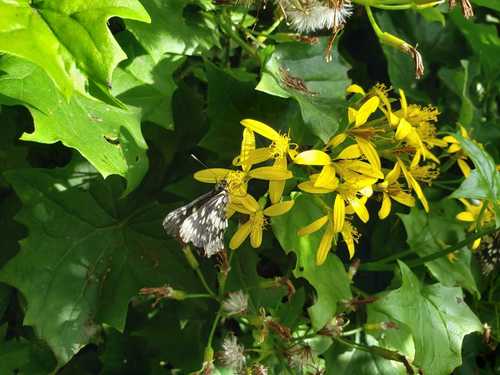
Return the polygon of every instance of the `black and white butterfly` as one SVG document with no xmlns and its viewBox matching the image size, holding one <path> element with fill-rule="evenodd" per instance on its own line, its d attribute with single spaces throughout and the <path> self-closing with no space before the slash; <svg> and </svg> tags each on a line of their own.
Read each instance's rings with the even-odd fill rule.
<svg viewBox="0 0 500 375">
<path fill-rule="evenodd" d="M 498 269 L 500 265 L 500 230 L 499 230 L 491 234 L 482 237 L 481 244 L 477 252 L 477 256 L 480 264 L 483 275 L 487 276 Z"/>
<path fill-rule="evenodd" d="M 196 247 L 204 250 L 204 256 L 210 257 L 224 249 L 224 233 L 228 225 L 228 221 L 226 215 L 226 210 L 229 203 L 229 195 L 226 182 L 222 181 L 216 185 L 213 190 L 197 198 L 190 203 L 171 212 L 166 216 L 163 222 L 163 226 L 167 234 L 174 237 L 180 238 L 183 243 L 191 243 Z"/>
</svg>

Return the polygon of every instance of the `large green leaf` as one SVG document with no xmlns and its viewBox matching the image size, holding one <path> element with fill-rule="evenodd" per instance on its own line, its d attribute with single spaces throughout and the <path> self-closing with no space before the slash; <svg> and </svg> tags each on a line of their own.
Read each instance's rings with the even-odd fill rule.
<svg viewBox="0 0 500 375">
<path fill-rule="evenodd" d="M 469 95 L 469 87 L 473 79 L 476 72 L 472 69 L 470 69 L 471 65 L 468 60 L 461 60 L 461 68 L 443 68 L 439 70 L 438 74 L 442 82 L 449 87 L 451 91 L 459 97 L 461 102 L 457 122 L 466 127 L 468 127 L 472 123 L 476 109 Z M 474 64 L 473 67 L 477 67 Z"/>
<path fill-rule="evenodd" d="M 157 124 L 167 129 L 173 129 L 173 121 L 171 100 L 174 92 L 177 87 L 173 79 L 172 75 L 185 59 L 177 55 L 167 55 L 161 58 L 159 62 L 155 63 L 152 57 L 148 55 L 141 55 L 136 57 L 125 66 L 116 69 L 113 76 L 113 88 L 112 93 L 125 103 L 142 109 L 142 121 L 149 121 Z"/>
<path fill-rule="evenodd" d="M 111 106 L 76 92 L 69 100 L 65 99 L 41 68 L 28 62 L 12 57 L 5 57 L 0 60 L 0 70 L 8 74 L 0 76 L 0 103 L 25 105 L 30 111 L 33 117 L 35 128 L 34 133 L 23 133 L 22 140 L 51 144 L 60 141 L 65 145 L 77 149 L 105 177 L 112 174 L 122 175 L 127 181 L 127 192 L 133 190 L 141 181 L 148 168 L 146 152 L 147 146 L 141 133 L 140 124 L 140 111 L 131 109 L 125 110 Z"/>
<path fill-rule="evenodd" d="M 481 6 L 488 7 L 495 10 L 500 11 L 500 3 L 496 0 L 472 0 L 473 3 Z"/>
<path fill-rule="evenodd" d="M 431 255 L 444 249 L 444 247 L 453 245 L 461 241 L 465 238 L 465 230 L 462 224 L 455 219 L 456 215 L 460 210 L 455 201 L 447 200 L 433 206 L 431 212 L 427 215 L 424 210 L 413 208 L 409 214 L 405 215 L 399 214 L 403 222 L 408 236 L 407 241 L 410 248 L 421 257 Z M 434 277 L 443 284 L 447 286 L 460 286 L 479 297 L 480 294 L 471 270 L 471 259 L 472 255 L 470 250 L 465 246 L 454 254 L 456 259 L 452 262 L 445 256 L 432 261 L 425 264 Z"/>
<path fill-rule="evenodd" d="M 148 14 L 137 0 L 102 0 L 98 1 L 76 0 L 0 0 L 0 51 L 27 59 L 43 68 L 67 97 L 75 89 L 83 89 L 82 74 L 102 87 L 110 86 L 112 72 L 118 63 L 126 57 L 107 27 L 107 20 L 114 16 L 149 22 Z"/>
<path fill-rule="evenodd" d="M 346 106 L 345 101 L 345 90 L 350 83 L 347 73 L 349 66 L 340 56 L 337 49 L 332 50 L 333 59 L 330 63 L 324 62 L 324 52 L 326 45 L 326 38 L 322 38 L 320 43 L 310 45 L 296 42 L 279 44 L 267 62 L 261 80 L 257 86 L 257 90 L 285 98 L 292 97 L 299 103 L 304 121 L 313 133 L 325 142 L 336 133 L 341 119 L 345 117 Z"/>
<path fill-rule="evenodd" d="M 207 0 L 140 0 L 151 16 L 151 25 L 133 21 L 126 21 L 127 27 L 135 36 L 139 42 L 155 60 L 159 60 L 164 53 L 171 53 L 189 55 L 195 55 L 200 54 L 218 44 L 215 23 L 203 13 L 212 8 L 211 2 Z"/>
<path fill-rule="evenodd" d="M 29 375 L 45 375 L 51 373 L 56 364 L 54 359 L 48 348 L 43 343 L 36 340 L 30 341 L 24 339 L 18 340 L 12 340 L 4 342 L 0 338 L 0 373 L 8 375 L 12 374 Z"/>
<path fill-rule="evenodd" d="M 208 89 L 208 116 L 210 129 L 200 142 L 201 146 L 212 151 L 222 158 L 232 160 L 240 151 L 239 141 L 241 140 L 243 127 L 239 124 L 243 118 L 252 118 L 263 122 L 283 133 L 290 133 L 293 141 L 298 143 L 305 142 L 312 137 L 301 120 L 298 106 L 289 100 L 268 95 L 255 90 L 255 76 L 248 74 L 244 75 L 235 70 L 226 70 L 218 68 L 212 65 L 207 65 Z"/>
<path fill-rule="evenodd" d="M 309 224 L 323 215 L 321 210 L 310 196 L 304 195 L 298 195 L 295 200 L 295 205 L 287 214 L 273 218 L 272 223 L 273 230 L 282 247 L 287 253 L 292 252 L 296 255 L 297 261 L 293 273 L 296 278 L 303 277 L 315 288 L 317 295 L 315 302 L 308 310 L 314 329 L 319 330 L 338 312 L 337 305 L 340 301 L 351 299 L 350 281 L 345 270 L 344 266 L 338 257 L 332 254 L 328 256 L 326 262 L 319 267 L 315 262 L 317 249 L 322 235 L 322 230 L 308 236 L 301 237 L 297 236 L 297 230 Z"/>
<path fill-rule="evenodd" d="M 166 210 L 157 205 L 131 198 L 118 200 L 119 189 L 99 178 L 90 179 L 89 191 L 81 189 L 78 185 L 89 185 L 89 172 L 85 163 L 75 171 L 34 169 L 14 170 L 6 172 L 6 179 L 14 188 L 24 205 L 17 217 L 18 221 L 28 227 L 29 236 L 21 241 L 21 251 L 0 271 L 0 280 L 18 288 L 26 298 L 28 304 L 24 324 L 33 326 L 40 337 L 46 341 L 54 352 L 60 365 L 66 362 L 98 333 L 101 322 L 122 330 L 124 326 L 129 299 L 136 294 L 141 287 L 161 285 L 172 282 L 178 288 L 199 292 L 200 288 L 173 241 L 167 242 L 160 223 Z"/>
<path fill-rule="evenodd" d="M 368 321 L 372 323 L 392 321 L 397 324 L 399 328 L 387 330 L 378 338 L 382 346 L 395 349 L 407 355 L 417 367 L 422 368 L 424 373 L 436 375 L 449 375 L 455 368 L 461 364 L 461 347 L 464 336 L 473 332 L 482 332 L 483 328 L 479 320 L 464 302 L 464 297 L 460 288 L 454 287 L 446 287 L 440 284 L 428 285 L 422 285 L 418 279 L 404 263 L 399 262 L 402 280 L 401 288 L 390 292 L 372 304 L 368 306 Z M 412 351 L 411 340 L 414 345 L 414 359 Z"/>
<path fill-rule="evenodd" d="M 459 141 L 462 148 L 468 157 L 473 161 L 475 168 L 458 189 L 453 192 L 452 197 L 458 198 L 462 197 L 467 198 L 485 199 L 491 202 L 495 208 L 496 214 L 497 226 L 500 225 L 500 207 L 499 203 L 500 197 L 500 172 L 496 169 L 496 165 L 492 157 L 479 145 L 473 141 L 464 138 L 458 133 L 454 135 Z"/>
</svg>

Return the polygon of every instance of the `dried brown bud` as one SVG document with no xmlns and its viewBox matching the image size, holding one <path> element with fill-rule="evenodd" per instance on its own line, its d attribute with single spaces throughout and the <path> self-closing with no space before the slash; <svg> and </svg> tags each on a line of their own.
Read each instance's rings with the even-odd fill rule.
<svg viewBox="0 0 500 375">
<path fill-rule="evenodd" d="M 167 285 L 160 287 L 142 288 L 139 290 L 139 294 L 149 296 L 154 296 L 155 300 L 152 305 L 153 308 L 162 300 L 167 298 L 177 300 L 182 300 L 186 298 L 186 293 L 182 291 L 173 289 L 173 288 Z"/>
<path fill-rule="evenodd" d="M 289 328 L 281 324 L 270 318 L 266 320 L 266 326 L 272 331 L 277 334 L 283 339 L 287 341 L 288 341 L 293 337 Z"/>
<path fill-rule="evenodd" d="M 470 4 L 469 0 L 461 0 L 461 2 L 462 12 L 465 18 L 468 19 L 474 16 L 474 12 L 471 3 Z"/>
<path fill-rule="evenodd" d="M 421 79 L 423 77 L 424 73 L 424 69 L 423 60 L 421 55 L 419 51 L 414 47 L 406 43 L 402 46 L 403 51 L 412 57 L 413 60 L 415 65 L 415 75 L 417 79 Z"/>
</svg>

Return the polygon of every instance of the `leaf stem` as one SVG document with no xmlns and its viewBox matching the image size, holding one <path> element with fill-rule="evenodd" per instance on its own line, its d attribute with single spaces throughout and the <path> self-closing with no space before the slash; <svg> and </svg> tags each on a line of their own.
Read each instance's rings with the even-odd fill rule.
<svg viewBox="0 0 500 375">
<path fill-rule="evenodd" d="M 218 298 L 216 294 L 209 286 L 204 276 L 199 267 L 199 264 L 194 255 L 192 252 L 191 248 L 188 244 L 183 248 L 183 252 L 188 263 L 195 272 L 203 286 L 210 296 L 215 299 L 218 300 Z"/>
<path fill-rule="evenodd" d="M 455 244 L 435 253 L 407 263 L 410 268 L 413 268 L 434 260 L 460 249 L 476 239 L 494 232 L 498 229 L 494 227 L 486 230 L 479 231 L 468 236 L 463 240 Z M 390 257 L 373 262 L 366 263 L 361 265 L 359 269 L 366 271 L 391 271 L 395 265 L 390 264 L 386 264 L 390 261 L 400 259 L 407 255 L 414 253 L 414 250 L 409 249 Z"/>
</svg>

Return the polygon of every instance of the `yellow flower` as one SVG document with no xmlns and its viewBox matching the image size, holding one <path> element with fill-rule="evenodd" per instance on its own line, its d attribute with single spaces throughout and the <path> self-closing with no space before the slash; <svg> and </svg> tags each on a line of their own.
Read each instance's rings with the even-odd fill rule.
<svg viewBox="0 0 500 375">
<path fill-rule="evenodd" d="M 396 201 L 406 206 L 411 207 L 415 206 L 415 201 L 414 197 L 404 191 L 398 181 L 401 173 L 401 169 L 399 163 L 396 163 L 391 171 L 387 173 L 386 177 L 382 182 L 375 185 L 375 189 L 383 194 L 381 207 L 378 212 L 379 219 L 385 219 L 389 214 L 391 210 L 391 198 Z"/>
<path fill-rule="evenodd" d="M 417 105 L 412 105 L 408 106 L 405 95 L 403 90 L 399 89 L 401 109 L 392 113 L 391 124 L 396 127 L 395 139 L 399 141 L 405 141 L 409 146 L 414 147 L 416 151 L 420 151 L 424 159 L 429 158 L 439 164 L 439 159 L 430 152 L 425 145 L 421 135 L 428 137 L 428 143 L 432 145 L 436 142 L 436 138 L 432 136 L 433 133 L 428 122 L 437 120 L 437 111 L 431 107 L 428 107 L 423 109 Z M 423 125 L 422 131 L 417 130 Z"/>
<path fill-rule="evenodd" d="M 273 166 L 276 170 L 287 171 L 287 155 L 293 160 L 297 154 L 298 144 L 292 143 L 288 134 L 281 134 L 269 126 L 259 121 L 249 119 L 245 119 L 240 122 L 246 129 L 259 134 L 272 141 L 271 146 L 264 148 L 248 150 L 248 156 L 243 157 L 243 152 L 240 156 L 238 163 L 256 164 L 274 158 L 275 160 Z M 271 180 L 269 184 L 269 195 L 272 203 L 276 203 L 280 201 L 285 187 L 285 180 Z"/>
<path fill-rule="evenodd" d="M 456 218 L 461 221 L 472 223 L 467 230 L 471 232 L 476 230 L 478 226 L 482 227 L 486 226 L 495 220 L 495 215 L 490 202 L 483 210 L 484 202 L 480 201 L 474 201 L 474 204 L 462 198 L 458 200 L 465 205 L 466 210 L 461 212 L 457 214 Z M 474 250 L 478 248 L 481 242 L 481 238 L 477 238 L 473 243 L 471 247 Z M 479 219 L 482 212 L 481 221 Z"/>
<path fill-rule="evenodd" d="M 316 255 L 316 264 L 320 265 L 324 263 L 329 252 L 336 237 L 337 233 L 340 233 L 347 245 L 350 257 L 351 259 L 355 253 L 354 244 L 358 238 L 358 234 L 355 228 L 351 224 L 349 220 L 344 220 L 343 226 L 337 232 L 335 229 L 335 219 L 334 221 L 335 211 L 321 217 L 310 224 L 298 230 L 297 234 L 300 236 L 309 235 L 321 229 L 326 225 L 325 230 L 319 244 Z"/>
<path fill-rule="evenodd" d="M 234 207 L 236 211 L 249 215 L 249 220 L 240 226 L 233 236 L 230 241 L 229 247 L 233 250 L 237 248 L 250 236 L 250 243 L 253 248 L 261 247 L 263 230 L 267 222 L 266 216 L 271 217 L 282 215 L 290 210 L 294 204 L 294 200 L 277 203 L 265 208 L 262 207 L 253 197 L 249 195 L 248 204 L 244 205 L 235 205 Z M 263 205 L 266 203 L 263 200 Z"/>
<path fill-rule="evenodd" d="M 442 139 L 450 144 L 450 145 L 447 151 L 452 154 L 457 154 L 457 163 L 464 176 L 467 177 L 471 174 L 471 168 L 467 162 L 468 158 L 463 151 L 459 141 L 455 137 L 450 135 L 451 136 L 446 136 Z M 462 126 L 460 126 L 459 129 L 461 136 L 466 139 L 470 139 L 469 135 L 466 129 Z"/>
<path fill-rule="evenodd" d="M 410 189 L 414 190 L 418 198 L 422 204 L 426 212 L 429 212 L 429 205 L 427 200 L 419 184 L 415 178 L 405 166 L 401 159 L 397 158 L 397 162 L 399 166 Z M 416 154 L 413 160 L 416 160 L 418 154 Z"/>
<path fill-rule="evenodd" d="M 265 166 L 246 171 L 238 170 L 233 170 L 222 168 L 211 168 L 198 171 L 194 174 L 194 178 L 200 182 L 209 183 L 217 183 L 224 180 L 227 184 L 227 188 L 230 195 L 229 215 L 230 217 L 233 206 L 238 204 L 249 205 L 248 200 L 250 196 L 247 192 L 247 184 L 250 179 L 273 180 L 285 180 L 292 177 L 292 173 L 287 170 L 279 170 L 270 166 Z"/>
</svg>

